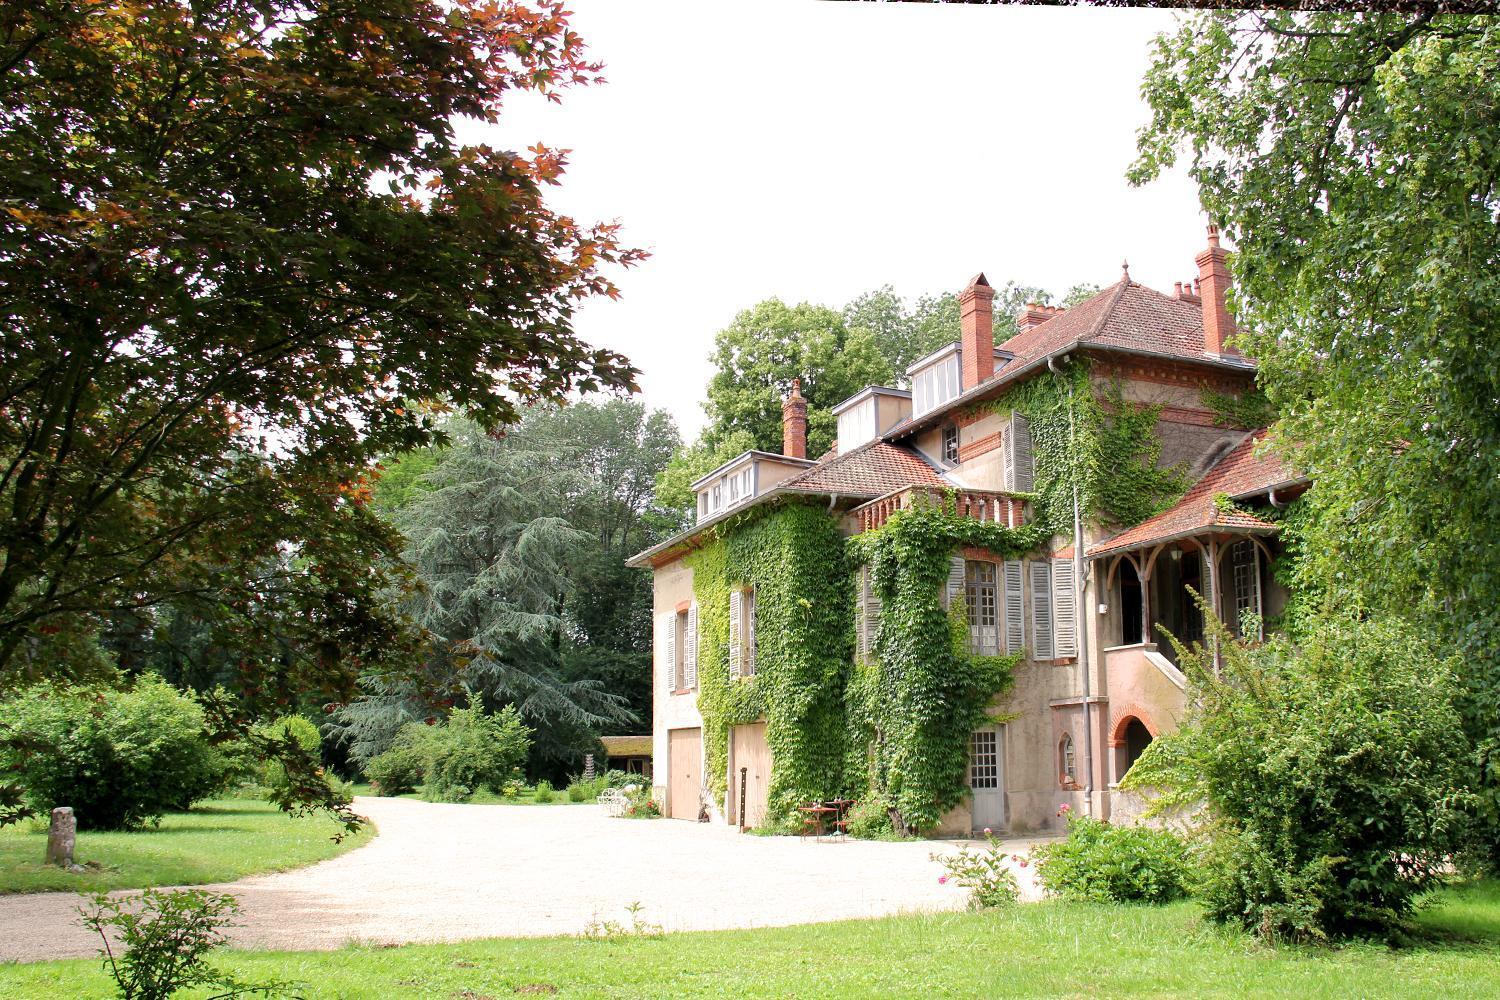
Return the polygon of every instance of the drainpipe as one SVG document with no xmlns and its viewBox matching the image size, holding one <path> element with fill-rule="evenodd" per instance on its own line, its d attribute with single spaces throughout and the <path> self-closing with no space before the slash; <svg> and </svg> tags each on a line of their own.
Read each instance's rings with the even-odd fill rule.
<svg viewBox="0 0 1500 1000">
<path fill-rule="evenodd" d="M 1073 475 L 1073 549 L 1075 600 L 1075 613 L 1077 617 L 1077 637 L 1083 701 L 1085 779 L 1085 812 L 1091 819 L 1094 815 L 1094 784 L 1095 776 L 1091 698 L 1091 673 L 1088 623 L 1090 616 L 1084 612 L 1086 587 L 1082 509 L 1078 477 Z M 1076 434 L 1074 401 L 1070 388 L 1069 415 L 1070 453 L 1076 456 Z M 1048 369 L 1055 374 L 1062 375 L 1056 358 L 1048 357 L 1047 361 Z"/>
<path fill-rule="evenodd" d="M 1283 509 L 1287 506 L 1286 502 L 1278 499 L 1276 490 L 1273 486 L 1268 492 L 1268 499 L 1272 507 L 1278 509 Z"/>
</svg>

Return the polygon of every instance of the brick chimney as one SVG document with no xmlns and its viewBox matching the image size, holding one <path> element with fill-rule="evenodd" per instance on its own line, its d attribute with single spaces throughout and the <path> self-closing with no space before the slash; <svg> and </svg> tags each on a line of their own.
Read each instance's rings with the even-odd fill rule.
<svg viewBox="0 0 1500 1000">
<path fill-rule="evenodd" d="M 1058 311 L 1038 303 L 1028 303 L 1016 314 L 1015 321 L 1018 332 L 1023 332 L 1049 320 Z"/>
<path fill-rule="evenodd" d="M 1227 263 L 1227 252 L 1220 247 L 1217 226 L 1210 224 L 1207 229 L 1209 246 L 1195 258 L 1200 273 L 1194 291 L 1201 294 L 1205 352 L 1212 354 L 1239 354 L 1238 350 L 1229 343 L 1235 332 L 1235 324 L 1227 309 L 1226 296 L 1231 281 Z"/>
<path fill-rule="evenodd" d="M 993 307 L 994 290 L 981 272 L 974 277 L 959 297 L 961 316 L 961 353 L 962 357 L 961 388 L 964 392 L 991 378 L 994 372 Z"/>
<path fill-rule="evenodd" d="M 793 379 L 791 393 L 783 401 L 783 454 L 788 457 L 802 459 L 807 458 L 807 404 L 800 392 L 800 379 Z"/>
</svg>

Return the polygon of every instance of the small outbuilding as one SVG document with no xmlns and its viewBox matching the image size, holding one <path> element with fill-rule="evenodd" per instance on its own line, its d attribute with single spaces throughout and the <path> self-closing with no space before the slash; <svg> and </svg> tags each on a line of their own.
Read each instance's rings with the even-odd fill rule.
<svg viewBox="0 0 1500 1000">
<path fill-rule="evenodd" d="M 600 738 L 607 756 L 609 768 L 643 776 L 649 779 L 652 775 L 653 738 L 649 735 L 627 735 L 623 736 L 604 736 Z"/>
</svg>

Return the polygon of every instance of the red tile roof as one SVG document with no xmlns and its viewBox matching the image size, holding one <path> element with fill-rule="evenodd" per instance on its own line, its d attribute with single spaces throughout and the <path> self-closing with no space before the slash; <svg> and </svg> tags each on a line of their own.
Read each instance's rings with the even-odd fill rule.
<svg viewBox="0 0 1500 1000">
<path fill-rule="evenodd" d="M 1090 558 L 1156 542 L 1210 532 L 1247 533 L 1275 533 L 1277 526 L 1260 518 L 1238 511 L 1222 511 L 1213 501 L 1217 495 L 1224 494 L 1232 499 L 1256 494 L 1280 485 L 1300 480 L 1283 467 L 1279 459 L 1273 456 L 1256 457 L 1254 447 L 1266 435 L 1263 429 L 1249 435 L 1222 458 L 1171 508 L 1088 550 Z"/>
<path fill-rule="evenodd" d="M 1174 298 L 1124 278 L 1116 284 L 1043 323 L 1010 338 L 998 347 L 1016 356 L 1005 368 L 1013 369 L 1074 343 L 1125 347 L 1196 360 L 1205 359 L 1201 304 Z"/>
<path fill-rule="evenodd" d="M 843 454 L 826 457 L 812 467 L 779 485 L 781 489 L 813 493 L 837 493 L 842 495 L 875 498 L 908 486 L 918 485 L 947 486 L 931 466 L 910 450 L 877 439 Z"/>
</svg>

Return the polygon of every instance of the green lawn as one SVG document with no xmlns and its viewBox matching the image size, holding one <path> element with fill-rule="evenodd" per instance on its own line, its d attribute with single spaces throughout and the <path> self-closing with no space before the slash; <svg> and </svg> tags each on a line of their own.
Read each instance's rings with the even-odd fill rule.
<svg viewBox="0 0 1500 1000">
<path fill-rule="evenodd" d="M 128 832 L 78 832 L 75 859 L 81 864 L 95 862 L 103 867 L 80 875 L 42 864 L 46 842 L 45 826 L 26 823 L 0 829 L 0 893 L 60 890 L 83 891 L 179 884 L 200 884 L 234 880 L 248 875 L 294 868 L 331 857 L 366 842 L 374 833 L 369 824 L 337 845 L 330 839 L 339 826 L 327 816 L 292 818 L 271 804 L 255 799 L 233 798 L 205 802 L 189 812 L 164 816 L 159 826 Z"/>
<path fill-rule="evenodd" d="M 540 983 L 556 987 L 560 997 L 1060 997 L 1138 995 L 1177 997 L 1500 997 L 1500 884 L 1490 883 L 1446 892 L 1438 906 L 1422 915 L 1422 940 L 1403 949 L 1364 944 L 1335 949 L 1268 949 L 1243 935 L 1207 925 L 1190 902 L 1161 908 L 1100 906 L 1046 902 L 991 913 L 923 916 L 738 932 L 691 933 L 605 942 L 560 938 L 296 953 L 225 952 L 218 961 L 240 976 L 300 980 L 306 998 L 500 997 L 543 993 L 521 988 Z M 0 968 L 0 997 L 106 997 L 111 995 L 96 961 L 72 961 Z"/>
</svg>

